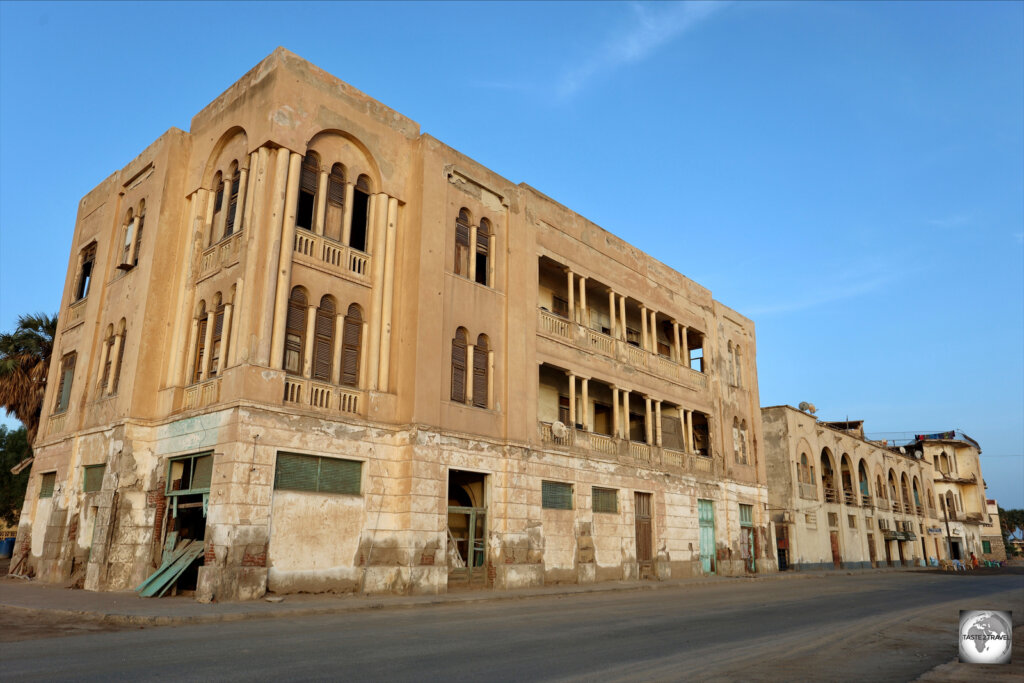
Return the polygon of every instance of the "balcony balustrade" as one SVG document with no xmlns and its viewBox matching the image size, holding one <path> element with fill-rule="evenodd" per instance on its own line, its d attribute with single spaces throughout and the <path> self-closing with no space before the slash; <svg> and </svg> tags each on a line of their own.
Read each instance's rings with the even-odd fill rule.
<svg viewBox="0 0 1024 683">
<path fill-rule="evenodd" d="M 202 280 L 217 272 L 222 268 L 238 262 L 244 242 L 244 233 L 238 232 L 203 251 L 201 257 L 197 280 Z"/>
<path fill-rule="evenodd" d="M 803 482 L 800 482 L 798 487 L 800 498 L 807 500 L 818 500 L 816 485 Z"/>
<path fill-rule="evenodd" d="M 844 490 L 843 495 L 843 499 L 846 505 L 854 505 L 854 506 L 858 504 L 858 497 L 853 491 L 849 490 Z"/>
<path fill-rule="evenodd" d="M 319 409 L 356 415 L 361 414 L 362 392 L 356 390 L 325 383 L 314 380 L 289 376 L 285 378 L 284 402 Z"/>
<path fill-rule="evenodd" d="M 87 299 L 82 299 L 73 303 L 68 307 L 67 314 L 67 319 L 63 324 L 63 329 L 67 330 L 83 322 L 86 308 Z"/>
<path fill-rule="evenodd" d="M 52 436 L 61 432 L 62 432 L 66 424 L 67 412 L 64 412 L 50 417 L 47 426 L 47 435 Z"/>
<path fill-rule="evenodd" d="M 699 390 L 706 389 L 708 380 L 705 374 L 695 371 L 664 356 L 652 353 L 641 348 L 584 326 L 540 308 L 538 314 L 538 333 L 572 345 L 584 351 L 614 359 L 662 378 Z"/>
<path fill-rule="evenodd" d="M 219 401 L 221 379 L 217 377 L 186 387 L 184 393 L 182 407 L 183 410 L 191 410 L 211 405 Z"/>
<path fill-rule="evenodd" d="M 296 231 L 294 243 L 294 255 L 297 262 L 305 262 L 316 267 L 323 268 L 335 274 L 365 282 L 369 278 L 368 257 L 365 253 L 303 229 Z"/>
<path fill-rule="evenodd" d="M 824 490 L 824 497 L 826 503 L 839 503 L 840 498 L 839 493 L 836 489 L 825 487 Z"/>
<path fill-rule="evenodd" d="M 861 505 L 866 508 L 873 508 L 874 506 L 871 496 L 867 494 L 861 494 Z"/>
</svg>

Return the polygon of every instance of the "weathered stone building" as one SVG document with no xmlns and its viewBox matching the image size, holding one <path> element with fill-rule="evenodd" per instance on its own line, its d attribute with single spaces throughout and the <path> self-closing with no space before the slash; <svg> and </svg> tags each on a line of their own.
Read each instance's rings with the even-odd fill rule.
<svg viewBox="0 0 1024 683">
<path fill-rule="evenodd" d="M 775 566 L 759 415 L 754 324 L 713 299 L 709 291 L 524 184 L 514 184 L 420 131 L 416 123 L 280 48 L 193 118 L 189 132 L 172 129 L 82 199 L 76 224 L 46 402 L 12 570 L 53 582 L 75 577 L 91 590 L 132 588 L 150 574 L 176 542 L 200 541 L 205 555 L 194 580 L 199 599 L 254 598 L 271 591 L 445 592 L 450 582 L 508 588 L 547 583 L 772 571 Z"/>
<path fill-rule="evenodd" d="M 986 499 L 987 511 L 987 522 L 981 526 L 981 554 L 977 556 L 982 559 L 1000 561 L 1007 559 L 1007 552 L 1000 519 L 998 503 L 993 499 Z"/>
<path fill-rule="evenodd" d="M 936 472 L 920 448 L 894 446 L 865 439 L 862 422 L 820 422 L 812 415 L 787 405 L 762 408 L 770 503 L 776 529 L 780 569 L 847 568 L 923 564 L 928 558 L 943 559 L 949 557 L 941 513 L 936 506 Z"/>
</svg>

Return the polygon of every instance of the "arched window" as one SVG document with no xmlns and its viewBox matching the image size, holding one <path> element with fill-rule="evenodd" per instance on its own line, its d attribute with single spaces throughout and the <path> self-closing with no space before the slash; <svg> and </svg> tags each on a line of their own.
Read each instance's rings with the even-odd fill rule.
<svg viewBox="0 0 1024 683">
<path fill-rule="evenodd" d="M 237 162 L 232 162 L 230 172 L 230 185 L 227 212 L 224 233 L 224 237 L 230 236 L 234 231 L 240 185 L 240 171 Z"/>
<path fill-rule="evenodd" d="M 146 210 L 145 199 L 140 201 L 135 231 L 135 242 L 132 259 L 132 265 L 138 265 L 139 257 L 142 241 Z"/>
<path fill-rule="evenodd" d="M 732 428 L 732 432 L 734 445 L 734 459 L 737 463 L 741 462 L 740 430 L 739 421 L 737 417 L 734 417 Z"/>
<path fill-rule="evenodd" d="M 745 420 L 741 420 L 740 428 L 741 464 L 749 464 L 748 449 L 748 444 L 747 425 Z"/>
<path fill-rule="evenodd" d="M 344 319 L 344 326 L 342 344 L 341 377 L 341 383 L 346 386 L 359 387 L 359 376 L 361 352 L 362 316 L 360 306 L 353 304 L 348 307 L 347 314 Z"/>
<path fill-rule="evenodd" d="M 491 225 L 487 218 L 482 218 L 477 231 L 477 235 L 474 266 L 475 266 L 474 278 L 477 283 L 487 286 L 490 284 L 490 259 L 489 259 L 491 235 Z"/>
<path fill-rule="evenodd" d="M 211 336 L 209 369 L 206 377 L 212 378 L 218 374 L 221 357 L 225 309 L 219 300 L 220 296 L 218 293 L 215 313 L 214 315 L 213 330 Z"/>
<path fill-rule="evenodd" d="M 324 231 L 326 236 L 339 241 L 342 241 L 345 209 L 346 183 L 345 167 L 339 163 L 334 163 L 328 178 L 326 212 Z"/>
<path fill-rule="evenodd" d="M 299 194 L 296 212 L 296 227 L 308 230 L 312 230 L 314 222 L 314 215 L 319 178 L 319 171 L 320 161 L 316 152 L 308 151 L 302 162 L 299 183 Z"/>
<path fill-rule="evenodd" d="M 119 380 L 121 372 L 126 340 L 126 319 L 122 318 L 119 323 L 118 327 L 117 334 L 113 341 L 113 348 L 110 355 L 114 355 L 116 349 L 116 357 L 113 358 L 112 377 L 109 393 L 112 395 L 118 393 L 119 384 Z"/>
<path fill-rule="evenodd" d="M 94 241 L 81 250 L 79 261 L 79 270 L 75 290 L 74 302 L 80 301 L 88 295 L 95 261 L 97 246 L 96 242 Z"/>
<path fill-rule="evenodd" d="M 205 344 L 208 321 L 206 313 L 206 305 L 205 301 L 200 301 L 197 313 L 197 323 L 196 327 L 197 333 L 195 343 L 195 349 L 191 383 L 198 383 L 202 378 L 202 372 L 204 364 L 206 349 L 206 344 Z"/>
<path fill-rule="evenodd" d="M 223 208 L 224 196 L 224 183 L 222 174 L 218 171 L 214 178 L 214 192 L 213 219 L 210 227 L 209 244 L 211 245 L 219 239 L 219 235 L 216 234 L 220 224 L 220 216 Z"/>
<path fill-rule="evenodd" d="M 801 453 L 800 457 L 799 472 L 799 479 L 801 483 L 809 484 L 813 483 L 810 474 L 809 462 L 806 453 Z"/>
<path fill-rule="evenodd" d="M 349 239 L 349 247 L 365 252 L 367 243 L 369 212 L 369 200 L 372 193 L 372 184 L 369 177 L 365 175 L 359 175 L 353 194 L 352 220 Z"/>
<path fill-rule="evenodd" d="M 487 335 L 480 334 L 474 349 L 473 362 L 473 406 L 488 409 L 489 379 L 489 347 Z"/>
<path fill-rule="evenodd" d="M 312 378 L 326 383 L 331 380 L 334 343 L 334 333 L 336 314 L 336 307 L 332 298 L 326 295 L 322 298 L 316 313 Z"/>
<path fill-rule="evenodd" d="M 456 222 L 455 257 L 454 273 L 465 277 L 469 276 L 470 243 L 471 227 L 471 217 L 467 209 L 461 208 Z"/>
<path fill-rule="evenodd" d="M 738 344 L 734 348 L 735 367 L 736 379 L 736 384 L 739 388 L 743 386 L 742 359 L 741 348 Z"/>
<path fill-rule="evenodd" d="M 287 374 L 302 375 L 303 369 L 307 307 L 307 297 L 305 291 L 300 287 L 295 287 L 292 291 L 288 303 L 283 366 Z"/>
<path fill-rule="evenodd" d="M 451 389 L 450 396 L 452 401 L 460 403 L 466 402 L 467 346 L 467 332 L 463 327 L 459 327 L 452 342 L 451 361 Z"/>
<path fill-rule="evenodd" d="M 726 356 L 727 360 L 727 375 L 729 382 L 729 384 L 735 386 L 736 383 L 735 378 L 735 361 L 734 348 L 731 339 L 727 344 L 727 352 Z"/>
<path fill-rule="evenodd" d="M 113 351 L 115 335 L 114 334 L 114 326 L 108 325 L 104 339 L 104 346 L 103 353 L 104 361 L 101 375 L 99 385 L 101 396 L 105 391 L 108 383 L 113 362 Z"/>
<path fill-rule="evenodd" d="M 885 500 L 887 498 L 881 475 L 876 475 L 876 496 L 881 500 Z"/>
<path fill-rule="evenodd" d="M 862 501 L 865 505 L 869 503 L 870 493 L 870 484 L 869 479 L 865 465 L 864 460 L 860 460 L 858 467 L 859 490 L 862 497 Z"/>
</svg>

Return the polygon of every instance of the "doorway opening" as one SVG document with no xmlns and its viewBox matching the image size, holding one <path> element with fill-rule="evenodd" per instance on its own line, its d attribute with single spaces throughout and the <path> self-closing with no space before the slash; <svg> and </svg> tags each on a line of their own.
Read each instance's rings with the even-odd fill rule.
<svg viewBox="0 0 1024 683">
<path fill-rule="evenodd" d="M 468 471 L 450 470 L 448 486 L 448 514 L 447 537 L 448 583 L 449 589 L 456 587 L 484 587 L 487 583 L 486 538 L 486 483 L 487 475 Z"/>
<path fill-rule="evenodd" d="M 635 522 L 638 574 L 640 580 L 652 578 L 653 572 L 651 505 L 651 493 L 635 492 Z"/>
</svg>

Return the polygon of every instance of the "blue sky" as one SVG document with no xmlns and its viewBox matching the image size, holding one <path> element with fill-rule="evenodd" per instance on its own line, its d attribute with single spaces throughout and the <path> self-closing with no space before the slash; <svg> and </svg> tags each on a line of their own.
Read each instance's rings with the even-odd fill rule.
<svg viewBox="0 0 1024 683">
<path fill-rule="evenodd" d="M 717 299 L 756 320 L 761 404 L 814 402 L 825 419 L 865 418 L 869 432 L 920 432 L 960 428 L 980 441 L 989 493 L 1005 507 L 1024 506 L 1024 4 L 1011 2 L 622 4 L 614 3 L 418 4 L 0 3 L 0 329 L 11 329 L 19 313 L 58 309 L 78 199 L 171 126 L 187 130 L 192 116 L 280 44 L 417 121 L 429 133 L 516 182 L 525 181 L 711 289 Z"/>
</svg>

